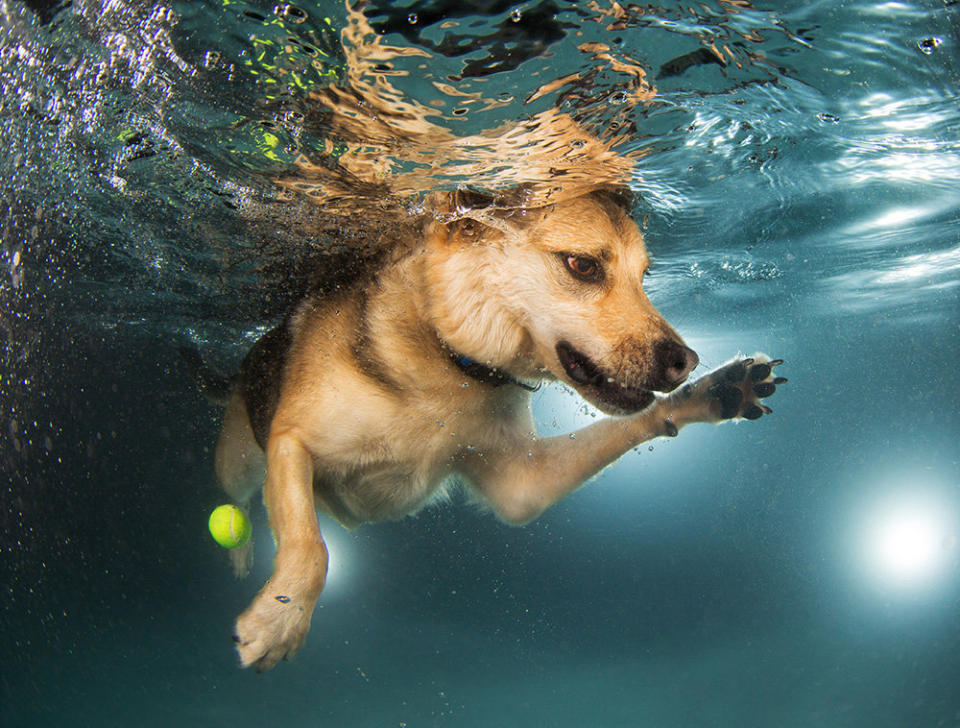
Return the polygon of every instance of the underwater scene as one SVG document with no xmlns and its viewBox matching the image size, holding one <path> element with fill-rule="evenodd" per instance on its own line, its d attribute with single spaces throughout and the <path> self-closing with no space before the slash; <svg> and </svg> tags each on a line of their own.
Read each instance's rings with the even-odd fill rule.
<svg viewBox="0 0 960 728">
<path fill-rule="evenodd" d="M 960 726 L 960 10 L 956 0 L 705 0 L 701 2 L 369 0 L 319 2 L 0 0 L 0 494 L 0 726 L 19 726 L 654 727 L 745 726 L 903 728 Z M 237 501 L 254 537 L 230 550 L 211 537 L 211 511 Z M 241 540 L 229 520 L 212 529 L 230 547 Z M 289 483 L 314 486 L 304 508 Z M 416 373 L 435 398 L 411 394 Z"/>
</svg>

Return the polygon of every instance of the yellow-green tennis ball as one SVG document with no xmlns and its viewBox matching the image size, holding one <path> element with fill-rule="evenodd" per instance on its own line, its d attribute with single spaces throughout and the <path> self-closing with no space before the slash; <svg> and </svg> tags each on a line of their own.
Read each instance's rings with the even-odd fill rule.
<svg viewBox="0 0 960 728">
<path fill-rule="evenodd" d="M 235 505 L 221 505 L 213 510 L 210 516 L 208 524 L 209 530 L 213 538 L 220 546 L 230 549 L 238 547 L 246 543 L 251 534 L 251 524 L 245 513 Z"/>
</svg>

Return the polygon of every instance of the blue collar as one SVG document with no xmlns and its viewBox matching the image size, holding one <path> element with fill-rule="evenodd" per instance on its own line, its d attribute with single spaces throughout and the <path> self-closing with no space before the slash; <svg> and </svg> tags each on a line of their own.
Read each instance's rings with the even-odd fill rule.
<svg viewBox="0 0 960 728">
<path fill-rule="evenodd" d="M 495 387 L 512 384 L 531 392 L 537 391 L 541 384 L 533 385 L 525 383 L 505 372 L 488 366 L 457 352 L 443 342 L 443 346 L 451 360 L 463 373 L 472 378 Z"/>
</svg>

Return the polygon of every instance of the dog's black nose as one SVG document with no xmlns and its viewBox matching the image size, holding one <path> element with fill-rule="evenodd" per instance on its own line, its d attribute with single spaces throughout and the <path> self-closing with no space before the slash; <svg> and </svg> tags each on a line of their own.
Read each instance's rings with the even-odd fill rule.
<svg viewBox="0 0 960 728">
<path fill-rule="evenodd" d="M 671 388 L 675 387 L 684 381 L 690 373 L 699 363 L 699 358 L 695 351 L 679 342 L 672 340 L 663 340 L 658 343 L 656 353 L 665 383 Z"/>
</svg>

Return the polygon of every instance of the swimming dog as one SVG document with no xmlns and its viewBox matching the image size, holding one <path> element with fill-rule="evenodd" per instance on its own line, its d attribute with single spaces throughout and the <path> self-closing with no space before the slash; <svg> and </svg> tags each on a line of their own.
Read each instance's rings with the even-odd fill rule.
<svg viewBox="0 0 960 728">
<path fill-rule="evenodd" d="M 408 252 L 367 278 L 332 294 L 304 298 L 281 324 L 256 343 L 244 362 L 228 404 L 216 452 L 216 474 L 225 491 L 243 508 L 261 487 L 277 547 L 271 577 L 236 622 L 234 637 L 242 665 L 265 670 L 295 653 L 304 640 L 327 573 L 327 553 L 318 525 L 317 510 L 348 526 L 413 514 L 444 492 L 454 477 L 509 525 L 529 522 L 632 448 L 657 436 L 674 436 L 689 423 L 757 418 L 770 410 L 759 401 L 786 380 L 772 375 L 773 361 L 763 355 L 738 357 L 690 384 L 685 382 L 699 359 L 647 299 L 642 286 L 649 262 L 643 239 L 622 196 L 611 190 L 598 190 L 551 206 L 533 209 L 462 208 L 454 193 L 434 196 L 434 209 Z M 574 438 L 536 436 L 529 393 L 544 381 L 561 381 L 609 416 L 576 432 Z M 249 546 L 232 553 L 238 574 L 247 569 Z"/>
</svg>

